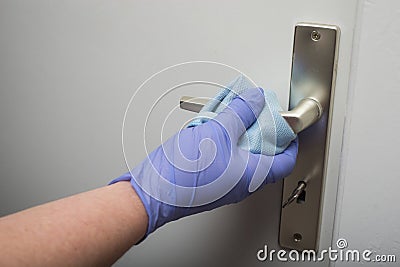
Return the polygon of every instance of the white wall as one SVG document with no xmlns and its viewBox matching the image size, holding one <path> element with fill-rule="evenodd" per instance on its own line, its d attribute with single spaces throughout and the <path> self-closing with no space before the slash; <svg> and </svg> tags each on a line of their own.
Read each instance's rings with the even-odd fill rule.
<svg viewBox="0 0 400 267">
<path fill-rule="evenodd" d="M 400 259 L 400 209 L 398 195 L 400 185 L 399 156 L 400 140 L 399 142 L 400 119 L 399 115 L 400 83 L 400 1 L 360 1 L 358 20 L 353 57 L 353 63 L 351 76 L 348 109 L 346 119 L 343 153 L 335 228 L 335 238 L 345 238 L 348 242 L 349 248 L 358 249 L 370 249 L 379 254 L 396 254 L 398 263 Z M 343 266 L 347 263 L 339 262 L 333 266 Z M 387 266 L 395 266 L 394 263 Z"/>
</svg>

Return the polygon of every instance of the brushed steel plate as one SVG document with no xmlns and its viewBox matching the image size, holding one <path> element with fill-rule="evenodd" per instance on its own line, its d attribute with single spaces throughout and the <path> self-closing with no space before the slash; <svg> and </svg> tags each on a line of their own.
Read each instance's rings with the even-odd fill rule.
<svg viewBox="0 0 400 267">
<path fill-rule="evenodd" d="M 295 25 L 289 105 L 289 110 L 294 109 L 303 98 L 313 98 L 319 101 L 322 107 L 323 111 L 320 119 L 308 128 L 298 134 L 299 140 L 299 152 L 295 168 L 291 175 L 284 179 L 282 202 L 283 204 L 301 180 L 306 181 L 305 202 L 294 202 L 281 210 L 279 242 L 282 247 L 299 250 L 310 249 L 317 249 L 319 236 L 320 214 L 323 200 L 324 182 L 328 152 L 327 148 L 329 143 L 331 120 L 330 116 L 333 105 L 333 99 L 336 76 L 336 71 L 340 30 L 337 26 L 302 23 Z"/>
</svg>

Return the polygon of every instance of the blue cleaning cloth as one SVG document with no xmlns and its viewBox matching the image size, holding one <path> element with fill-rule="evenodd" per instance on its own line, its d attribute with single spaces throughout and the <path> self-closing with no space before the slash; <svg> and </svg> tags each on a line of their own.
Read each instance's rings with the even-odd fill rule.
<svg viewBox="0 0 400 267">
<path fill-rule="evenodd" d="M 239 146 L 244 149 L 251 151 L 252 153 L 261 154 L 272 156 L 283 152 L 296 137 L 296 135 L 279 112 L 283 110 L 280 106 L 275 93 L 270 90 L 264 90 L 265 100 L 265 105 L 256 122 L 251 125 L 247 130 L 245 134 L 240 137 L 239 142 Z M 222 90 L 202 108 L 197 117 L 189 123 L 188 127 L 193 127 L 206 122 L 210 119 L 214 117 L 226 107 L 233 99 L 233 98 L 247 89 L 255 87 L 245 76 L 241 75 Z"/>
</svg>

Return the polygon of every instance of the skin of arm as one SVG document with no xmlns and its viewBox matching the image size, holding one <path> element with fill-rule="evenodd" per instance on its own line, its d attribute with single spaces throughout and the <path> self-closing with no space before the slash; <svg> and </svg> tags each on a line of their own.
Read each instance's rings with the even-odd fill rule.
<svg viewBox="0 0 400 267">
<path fill-rule="evenodd" d="M 0 266 L 110 266 L 145 235 L 148 223 L 148 217 L 142 202 L 128 181 L 115 184 L 75 195 L 38 206 L 10 215 L 0 218 Z"/>
</svg>

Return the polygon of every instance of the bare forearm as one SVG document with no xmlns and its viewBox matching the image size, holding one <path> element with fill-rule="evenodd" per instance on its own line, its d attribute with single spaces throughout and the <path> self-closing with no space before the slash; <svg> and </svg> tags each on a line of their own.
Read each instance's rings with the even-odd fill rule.
<svg viewBox="0 0 400 267">
<path fill-rule="evenodd" d="M 142 203 L 128 182 L 121 182 L 116 184 L 65 198 L 26 210 L 0 219 L 0 266 L 109 266 L 127 251 L 133 245 L 144 236 L 147 226 L 148 218 Z"/>
</svg>

